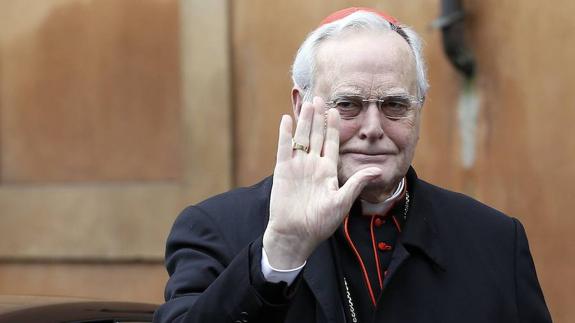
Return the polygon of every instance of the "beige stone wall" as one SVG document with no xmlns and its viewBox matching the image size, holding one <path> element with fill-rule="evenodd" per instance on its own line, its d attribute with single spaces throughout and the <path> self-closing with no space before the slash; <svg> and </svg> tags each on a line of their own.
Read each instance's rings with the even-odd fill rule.
<svg viewBox="0 0 575 323">
<path fill-rule="evenodd" d="M 150 0 L 132 1 L 100 0 L 5 0 L 0 5 L 0 293 L 78 296 L 161 302 L 167 276 L 162 264 L 165 240 L 174 219 L 183 207 L 231 187 L 231 122 L 227 1 Z"/>
</svg>

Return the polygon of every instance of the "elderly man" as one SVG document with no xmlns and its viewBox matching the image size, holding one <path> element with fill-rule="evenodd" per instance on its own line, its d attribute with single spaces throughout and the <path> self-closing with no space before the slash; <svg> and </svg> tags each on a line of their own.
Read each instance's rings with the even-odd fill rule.
<svg viewBox="0 0 575 323">
<path fill-rule="evenodd" d="M 176 221 L 167 243 L 166 262 L 170 277 L 166 290 L 166 302 L 156 313 L 156 322 L 504 322 L 551 322 L 536 275 L 523 227 L 518 221 L 463 195 L 442 189 L 418 179 L 414 170 L 410 168 L 419 134 L 421 110 L 428 87 L 420 40 L 413 31 L 386 14 L 367 8 L 349 8 L 330 15 L 307 38 L 300 48 L 294 62 L 292 98 L 296 126 L 289 116 L 282 116 L 274 175 L 255 185 L 219 195 L 183 211 Z"/>
</svg>

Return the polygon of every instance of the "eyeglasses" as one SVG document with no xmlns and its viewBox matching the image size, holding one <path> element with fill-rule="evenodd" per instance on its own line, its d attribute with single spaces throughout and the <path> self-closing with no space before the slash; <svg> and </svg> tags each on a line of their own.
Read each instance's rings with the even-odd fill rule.
<svg viewBox="0 0 575 323">
<path fill-rule="evenodd" d="M 352 119 L 358 117 L 365 108 L 366 110 L 371 103 L 375 103 L 380 112 L 381 112 L 389 119 L 396 120 L 411 117 L 416 108 L 423 103 L 423 98 L 418 98 L 408 95 L 392 95 L 381 98 L 367 99 L 360 96 L 350 95 L 345 96 L 341 96 L 327 102 L 327 108 L 337 108 L 342 119 Z"/>
</svg>

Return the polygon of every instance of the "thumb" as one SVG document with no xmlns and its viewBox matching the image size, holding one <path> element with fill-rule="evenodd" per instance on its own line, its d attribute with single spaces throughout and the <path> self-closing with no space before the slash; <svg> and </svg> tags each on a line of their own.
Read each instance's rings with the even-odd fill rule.
<svg viewBox="0 0 575 323">
<path fill-rule="evenodd" d="M 370 167 L 361 170 L 352 175 L 346 182 L 338 191 L 339 198 L 343 205 L 342 205 L 345 209 L 349 209 L 355 200 L 364 188 L 369 182 L 371 180 L 381 175 L 381 169 L 374 167 Z"/>
</svg>

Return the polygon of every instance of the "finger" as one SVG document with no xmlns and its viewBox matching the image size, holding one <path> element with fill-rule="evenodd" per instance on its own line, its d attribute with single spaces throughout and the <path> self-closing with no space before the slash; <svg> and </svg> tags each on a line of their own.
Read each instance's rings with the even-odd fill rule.
<svg viewBox="0 0 575 323">
<path fill-rule="evenodd" d="M 313 116 L 314 111 L 312 103 L 308 102 L 304 102 L 300 112 L 294 136 L 293 138 L 295 142 L 309 148 L 310 140 L 310 133 Z"/>
<path fill-rule="evenodd" d="M 323 156 L 332 160 L 337 164 L 339 156 L 339 125 L 340 121 L 339 112 L 335 109 L 329 109 L 327 112 L 327 125 L 325 141 L 323 149 Z"/>
<path fill-rule="evenodd" d="M 279 132 L 278 144 L 277 157 L 277 162 L 284 161 L 290 159 L 292 155 L 292 133 L 293 123 L 291 117 L 287 115 L 283 115 L 280 123 Z"/>
<path fill-rule="evenodd" d="M 314 97 L 313 102 L 314 111 L 311 131 L 310 140 L 310 153 L 314 153 L 320 156 L 324 141 L 324 128 L 326 124 L 325 117 L 325 104 L 323 100 L 319 97 Z"/>
<path fill-rule="evenodd" d="M 351 176 L 346 182 L 338 191 L 338 197 L 342 204 L 341 206 L 346 210 L 350 209 L 352 204 L 357 198 L 366 185 L 370 182 L 369 181 L 381 175 L 381 169 L 374 167 L 371 167 L 360 170 Z"/>
</svg>

